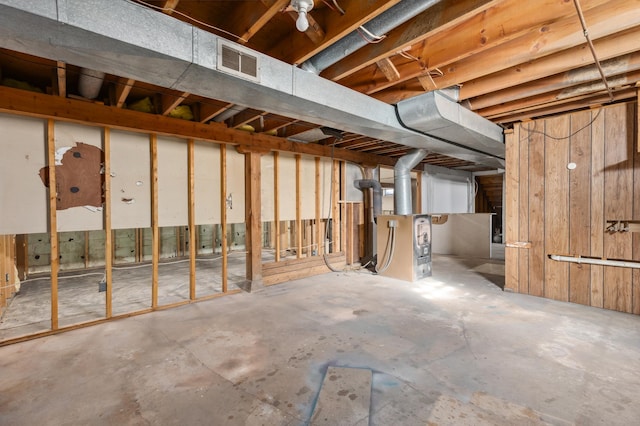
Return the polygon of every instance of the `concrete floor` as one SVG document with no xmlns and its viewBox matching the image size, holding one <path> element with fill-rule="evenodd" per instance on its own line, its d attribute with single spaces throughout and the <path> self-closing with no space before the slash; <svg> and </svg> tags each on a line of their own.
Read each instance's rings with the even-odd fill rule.
<svg viewBox="0 0 640 426">
<path fill-rule="evenodd" d="M 505 292 L 497 286 L 504 282 L 502 262 L 436 256 L 433 277 L 412 284 L 361 272 L 333 273 L 270 287 L 258 293 L 235 295 L 109 323 L 0 348 L 0 424 L 38 425 L 147 425 L 308 425 L 328 367 L 352 367 L 372 370 L 369 418 L 370 425 L 490 425 L 537 424 L 624 425 L 637 424 L 640 417 L 640 317 Z M 365 419 L 347 424 L 367 424 Z"/>
</svg>

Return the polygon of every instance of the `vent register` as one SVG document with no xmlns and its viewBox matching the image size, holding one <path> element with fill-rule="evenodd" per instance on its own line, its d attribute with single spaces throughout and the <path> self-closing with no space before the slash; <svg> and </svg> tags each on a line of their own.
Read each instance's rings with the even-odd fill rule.
<svg viewBox="0 0 640 426">
<path fill-rule="evenodd" d="M 259 58 L 251 53 L 249 50 L 245 50 L 238 46 L 232 46 L 219 39 L 218 50 L 218 57 L 217 66 L 218 70 L 225 72 L 254 81 L 259 82 Z"/>
</svg>

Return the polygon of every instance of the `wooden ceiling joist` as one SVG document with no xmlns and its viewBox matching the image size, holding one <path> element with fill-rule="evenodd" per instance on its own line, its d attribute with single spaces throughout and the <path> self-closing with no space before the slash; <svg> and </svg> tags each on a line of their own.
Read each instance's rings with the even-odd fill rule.
<svg viewBox="0 0 640 426">
<path fill-rule="evenodd" d="M 118 108 L 122 108 L 125 103 L 128 96 L 135 83 L 135 79 L 129 79 L 120 77 L 117 81 L 115 87 L 115 106 Z"/>
<path fill-rule="evenodd" d="M 166 0 L 163 5 L 162 8 L 163 8 L 163 12 L 169 15 L 172 15 L 178 5 L 179 1 L 181 0 Z"/>
<path fill-rule="evenodd" d="M 55 82 L 56 84 L 55 89 L 56 94 L 61 97 L 66 97 L 67 92 L 66 75 L 66 63 L 62 61 L 57 61 L 56 64 Z"/>
<path fill-rule="evenodd" d="M 184 102 L 184 101 L 191 93 L 184 92 L 179 95 L 163 94 L 161 98 L 161 104 L 162 102 L 161 111 L 161 115 L 167 115 L 177 107 Z"/>
<path fill-rule="evenodd" d="M 272 19 L 277 14 L 283 10 L 290 2 L 290 0 L 261 0 L 262 4 L 267 8 L 265 12 L 260 13 L 255 17 L 258 7 L 252 2 L 245 3 L 245 7 L 239 8 L 234 14 L 245 22 L 236 25 L 239 28 L 245 27 L 247 29 L 240 36 L 237 41 L 241 43 L 246 43 Z M 252 22 L 246 22 L 249 18 Z"/>
</svg>

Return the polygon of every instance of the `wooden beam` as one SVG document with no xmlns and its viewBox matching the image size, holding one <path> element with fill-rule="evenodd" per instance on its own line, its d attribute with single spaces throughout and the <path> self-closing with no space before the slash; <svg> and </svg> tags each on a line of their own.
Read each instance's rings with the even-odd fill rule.
<svg viewBox="0 0 640 426">
<path fill-rule="evenodd" d="M 428 70 L 441 69 L 443 75 L 436 80 L 440 87 L 447 87 L 485 76 L 522 63 L 583 44 L 584 38 L 574 15 L 566 18 L 541 23 L 537 27 L 518 32 L 519 37 L 511 38 L 504 37 L 502 45 L 486 43 L 475 51 L 473 56 L 458 57 L 454 55 L 447 59 L 447 52 L 443 52 L 443 59 L 437 61 L 429 59 Z M 601 1 L 605 3 L 585 11 L 585 19 L 590 23 L 592 40 L 602 37 L 636 26 L 640 19 L 640 9 L 625 0 L 591 0 L 595 4 Z M 393 85 L 382 78 L 370 79 L 363 81 L 348 79 L 341 83 L 364 93 L 370 94 L 379 92 L 391 87 Z M 419 63 L 411 62 L 399 67 L 401 75 L 400 81 L 407 81 L 425 74 L 425 70 Z M 423 49 L 422 57 L 431 59 L 431 51 Z M 534 46 L 530 49 L 522 49 L 523 46 Z M 494 60 L 497 56 L 501 60 Z"/>
<path fill-rule="evenodd" d="M 151 168 L 150 172 L 151 176 L 151 213 L 152 243 L 152 295 L 151 306 L 154 310 L 158 308 L 158 289 L 159 271 L 158 271 L 160 252 L 159 226 L 158 221 L 158 169 L 157 134 L 150 134 L 150 160 Z"/>
<path fill-rule="evenodd" d="M 332 235 L 329 253 L 335 253 L 341 250 L 339 242 L 340 236 L 340 211 L 339 207 L 340 191 L 340 162 L 335 159 L 332 163 L 332 169 L 331 173 L 333 174 L 331 191 L 333 192 L 331 210 L 332 208 L 332 213 L 331 217 L 333 222 L 332 225 Z"/>
<path fill-rule="evenodd" d="M 183 93 L 177 96 L 175 95 L 171 95 L 165 94 L 161 96 L 162 108 L 161 115 L 166 116 L 174 109 L 178 106 L 183 103 L 183 101 L 191 94 L 187 92 L 183 92 Z"/>
<path fill-rule="evenodd" d="M 245 242 L 247 251 L 246 268 L 247 290 L 252 291 L 258 290 L 263 287 L 262 276 L 262 266 L 261 251 L 262 247 L 261 234 L 261 154 L 254 152 L 248 152 L 245 154 L 245 215 L 246 231 Z"/>
<path fill-rule="evenodd" d="M 466 82 L 460 89 L 460 99 L 470 99 L 509 87 L 523 84 L 544 78 L 550 75 L 563 73 L 577 68 L 591 65 L 594 61 L 591 56 L 584 53 L 588 45 L 584 43 L 576 47 L 508 68 L 499 72 Z M 640 37 L 640 26 L 592 41 L 600 59 L 604 61 L 632 53 L 638 50 L 638 45 L 637 41 Z"/>
<path fill-rule="evenodd" d="M 197 254 L 195 212 L 195 142 L 192 138 L 187 141 L 187 158 L 188 162 L 187 166 L 188 170 L 188 216 L 189 248 L 189 264 L 190 268 L 189 279 L 189 296 L 190 300 L 196 300 L 196 258 Z"/>
<path fill-rule="evenodd" d="M 55 142 L 55 123 L 52 118 L 47 121 L 47 160 L 48 172 L 49 192 L 48 196 L 49 200 L 48 208 L 49 220 L 50 253 L 51 281 L 51 329 L 56 331 L 59 327 L 58 308 L 58 284 L 59 262 L 59 251 L 57 225 L 57 185 L 56 176 L 55 153 L 56 149 Z"/>
<path fill-rule="evenodd" d="M 400 74 L 394 64 L 390 58 L 384 58 L 377 61 L 376 60 L 376 64 L 378 68 L 384 75 L 388 81 L 398 81 L 400 78 Z"/>
<path fill-rule="evenodd" d="M 221 105 L 216 104 L 204 103 L 198 103 L 199 107 L 199 114 L 198 121 L 201 123 L 205 123 L 209 121 L 218 115 L 234 106 L 234 103 L 219 104 Z"/>
<path fill-rule="evenodd" d="M 222 264 L 221 268 L 222 290 L 223 294 L 228 292 L 228 255 L 227 248 L 228 244 L 227 237 L 227 205 L 226 201 L 227 193 L 227 170 L 226 145 L 220 145 L 220 187 L 221 225 L 221 244 Z"/>
<path fill-rule="evenodd" d="M 172 15 L 178 4 L 180 0 L 165 0 L 163 7 L 163 12 L 169 15 Z"/>
<path fill-rule="evenodd" d="M 291 64 L 298 64 L 310 58 L 372 19 L 397 4 L 401 0 L 370 0 L 366 2 L 359 0 L 342 0 L 340 4 L 346 13 L 338 19 L 326 19 L 325 24 L 325 37 L 322 43 L 315 44 L 303 34 L 294 34 L 290 37 L 284 38 L 265 54 L 282 60 Z M 325 13 L 334 13 L 332 10 L 326 9 Z"/>
<path fill-rule="evenodd" d="M 320 25 L 311 14 L 307 14 L 307 19 L 309 23 L 309 28 L 303 33 L 315 44 L 320 44 L 326 35 L 324 31 Z M 294 11 L 289 11 L 288 14 L 294 22 L 298 20 L 298 13 Z"/>
<path fill-rule="evenodd" d="M 295 189 L 296 211 L 295 231 L 296 233 L 296 257 L 301 259 L 302 255 L 302 238 L 301 201 L 301 157 L 299 154 L 295 156 Z"/>
<path fill-rule="evenodd" d="M 105 302 L 105 318 L 112 318 L 113 280 L 112 260 L 113 258 L 112 224 L 111 207 L 112 209 L 111 196 L 111 131 L 107 126 L 103 130 L 103 149 L 104 161 L 103 165 L 104 171 L 104 204 L 103 215 L 105 239 L 105 279 L 106 283 Z"/>
<path fill-rule="evenodd" d="M 274 199 L 274 212 L 275 232 L 276 236 L 275 241 L 275 262 L 279 262 L 280 260 L 281 243 L 280 240 L 280 218 L 279 199 L 280 201 L 279 193 L 279 153 L 274 151 L 274 185 L 273 189 Z"/>
<path fill-rule="evenodd" d="M 389 158 L 362 154 L 352 151 L 315 144 L 299 143 L 261 133 L 251 133 L 227 128 L 224 124 L 217 123 L 205 124 L 171 118 L 153 114 L 149 114 L 65 98 L 62 98 L 0 86 L 0 111 L 47 118 L 52 117 L 58 120 L 136 131 L 147 133 L 152 132 L 159 134 L 219 143 L 240 144 L 277 151 L 298 153 L 312 156 L 331 157 L 356 163 L 394 165 L 396 161 Z"/>
<path fill-rule="evenodd" d="M 56 94 L 61 97 L 66 97 L 67 88 L 66 85 L 66 63 L 62 61 L 57 61 L 56 72 L 56 77 L 57 87 Z"/>
<path fill-rule="evenodd" d="M 135 83 L 135 79 L 129 79 L 120 77 L 117 81 L 115 89 L 115 106 L 118 108 L 122 108 L 125 103 L 128 96 L 132 88 Z"/>
<path fill-rule="evenodd" d="M 385 38 L 378 43 L 368 45 L 358 50 L 325 70 L 320 74 L 325 78 L 335 81 L 345 78 L 375 63 L 379 60 L 388 57 L 413 46 L 436 34 L 449 30 L 454 26 L 476 14 L 480 14 L 496 1 L 490 0 L 443 0 L 420 14 L 413 19 L 403 24 L 386 34 Z"/>
<path fill-rule="evenodd" d="M 289 4 L 290 0 L 271 0 L 262 2 L 268 6 L 267 10 L 258 17 L 258 19 L 254 20 L 242 35 L 236 40 L 240 43 L 247 43 L 251 38 L 254 35 L 264 27 L 274 16 L 280 12 Z M 251 9 L 256 9 L 255 5 L 250 2 L 245 6 Z M 245 15 L 244 11 L 238 15 Z"/>
</svg>

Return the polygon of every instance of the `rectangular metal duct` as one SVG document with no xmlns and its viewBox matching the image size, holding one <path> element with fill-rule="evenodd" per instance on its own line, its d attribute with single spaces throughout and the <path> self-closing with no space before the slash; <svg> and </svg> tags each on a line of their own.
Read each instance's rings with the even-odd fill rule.
<svg viewBox="0 0 640 426">
<path fill-rule="evenodd" d="M 469 147 L 455 140 L 467 130 L 451 125 L 446 132 L 443 127 L 432 136 L 406 128 L 397 117 L 395 107 L 280 61 L 225 40 L 224 44 L 250 53 L 256 58 L 258 81 L 218 70 L 219 37 L 171 17 L 126 0 L 0 0 L 0 46 L 5 48 L 141 81 L 156 85 L 266 111 L 317 124 L 438 153 L 493 167 L 504 167 L 504 147 L 501 134 Z M 462 120 L 459 126 L 469 125 L 468 120 Z"/>
</svg>

